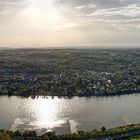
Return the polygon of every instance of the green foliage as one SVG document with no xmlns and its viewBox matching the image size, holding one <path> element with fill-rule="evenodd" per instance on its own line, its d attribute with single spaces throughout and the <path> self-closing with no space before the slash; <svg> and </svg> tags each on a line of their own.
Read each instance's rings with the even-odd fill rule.
<svg viewBox="0 0 140 140">
<path fill-rule="evenodd" d="M 131 140 L 140 140 L 140 137 L 138 136 L 136 137 L 131 138 Z"/>
<path fill-rule="evenodd" d="M 10 136 L 6 131 L 2 130 L 0 130 L 0 140 L 12 140 Z"/>
<path fill-rule="evenodd" d="M 22 136 L 25 137 L 36 137 L 37 135 L 36 131 L 26 131 L 24 132 L 23 132 Z"/>
<path fill-rule="evenodd" d="M 120 136 L 121 139 L 128 138 L 129 138 L 128 133 L 136 131 L 136 132 L 140 130 L 140 124 L 130 124 L 132 125 L 120 126 L 121 127 L 107 129 L 103 126 L 101 129 L 101 130 L 94 129 L 91 131 L 86 132 L 82 131 L 78 131 L 78 133 L 69 134 L 57 135 L 56 136 L 55 132 L 47 132 L 41 136 L 37 136 L 36 132 L 34 131 L 26 131 L 22 133 L 23 132 L 18 131 L 12 132 L 13 131 L 0 130 L 0 140 L 33 140 L 76 140 L 81 139 L 96 138 L 105 137 L 103 138 L 109 137 L 117 135 L 116 134 Z M 131 139 L 134 140 L 138 140 L 139 138 L 140 137 L 135 137 Z"/>
<path fill-rule="evenodd" d="M 106 128 L 103 126 L 101 129 L 101 130 L 103 133 L 106 132 Z"/>
</svg>

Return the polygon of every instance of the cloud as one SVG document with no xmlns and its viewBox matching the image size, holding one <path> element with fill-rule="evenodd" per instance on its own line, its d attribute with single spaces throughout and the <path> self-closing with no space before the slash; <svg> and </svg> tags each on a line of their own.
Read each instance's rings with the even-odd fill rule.
<svg viewBox="0 0 140 140">
<path fill-rule="evenodd" d="M 103 18 L 101 19 L 110 20 L 115 20 L 116 18 L 116 21 L 120 20 L 124 21 L 125 20 L 131 19 L 129 20 L 140 19 L 140 1 L 138 0 L 93 0 L 95 1 L 91 0 L 46 0 L 49 1 L 53 1 L 54 5 L 58 11 L 60 11 L 63 16 L 69 21 L 78 20 L 78 21 L 85 20 L 90 20 L 96 18 L 97 20 Z M 39 1 L 37 0 L 0 0 L 0 11 L 7 11 L 10 9 L 15 10 L 25 8 L 32 3 Z"/>
<path fill-rule="evenodd" d="M 58 8 L 64 16 L 65 17 L 67 22 L 63 24 L 59 25 L 56 26 L 56 29 L 61 29 L 65 28 L 66 29 L 70 29 L 75 28 L 73 29 L 80 28 L 80 26 L 82 31 L 83 26 L 86 26 L 93 25 L 90 29 L 90 30 L 93 29 L 93 26 L 96 24 L 104 23 L 106 26 L 101 25 L 103 26 L 103 27 L 108 29 L 108 26 L 116 28 L 119 30 L 121 30 L 133 28 L 140 29 L 140 1 L 138 0 L 93 0 L 58 0 L 60 1 L 55 1 Z"/>
<path fill-rule="evenodd" d="M 66 8 L 60 8 L 60 11 L 61 9 L 63 14 L 67 13 L 65 14 L 68 16 L 74 18 L 74 16 L 77 20 L 77 18 L 81 19 L 83 18 L 87 18 L 88 15 L 90 19 L 92 15 L 92 18 L 96 17 L 96 19 L 100 18 L 107 19 L 112 20 L 110 19 L 117 20 L 128 20 L 130 17 L 130 21 L 133 17 L 133 19 L 140 19 L 140 1 L 138 0 L 101 0 L 80 0 L 62 0 L 60 1 L 55 1 L 57 2 L 57 6 L 62 7 L 60 6 L 64 5 L 62 6 Z"/>
<path fill-rule="evenodd" d="M 111 17 L 116 16 L 123 17 L 121 16 L 125 17 L 138 18 L 140 18 L 140 7 L 138 5 L 134 4 L 130 5 L 129 5 L 126 7 L 113 8 L 105 9 L 101 9 L 97 10 L 89 15 L 94 16 L 102 16 Z"/>
<path fill-rule="evenodd" d="M 22 4 L 23 0 L 0 0 L 0 10 L 2 10 L 6 8 L 13 7 L 15 7 L 22 6 L 23 2 Z"/>
<path fill-rule="evenodd" d="M 63 5 L 68 5 L 72 7 L 83 5 L 97 5 L 99 9 L 100 8 L 113 8 L 127 6 L 131 4 L 136 4 L 140 3 L 140 1 L 138 0 L 58 0 L 60 1 L 56 0 L 55 2 L 60 5 L 62 4 Z"/>
<path fill-rule="evenodd" d="M 102 44 L 106 43 L 107 44 L 116 42 L 117 43 L 126 43 L 131 41 L 132 43 L 137 42 L 134 44 L 140 44 L 139 38 L 140 26 L 140 0 L 0 0 L 0 41 L 3 39 L 6 43 L 8 39 L 16 42 L 20 40 L 24 42 L 30 40 L 31 42 L 35 41 L 41 42 L 43 37 L 43 41 L 51 44 L 51 41 L 54 42 L 54 37 L 59 43 L 59 41 L 67 44 L 67 42 L 72 42 L 76 43 L 81 41 L 81 44 L 85 42 L 92 43 L 96 42 L 97 44 L 102 42 Z M 51 9 L 49 7 L 51 3 Z"/>
</svg>

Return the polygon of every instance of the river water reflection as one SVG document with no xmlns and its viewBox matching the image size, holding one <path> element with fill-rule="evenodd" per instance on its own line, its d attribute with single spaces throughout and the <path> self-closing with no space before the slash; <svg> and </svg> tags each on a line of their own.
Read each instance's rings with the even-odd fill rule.
<svg viewBox="0 0 140 140">
<path fill-rule="evenodd" d="M 57 133 L 65 133 L 76 132 L 79 130 L 83 130 L 87 131 L 96 128 L 101 128 L 102 126 L 111 127 L 119 126 L 121 125 L 135 123 L 140 123 L 140 94 L 132 94 L 134 95 L 129 95 L 109 97 L 92 97 L 88 98 L 84 97 L 74 97 L 70 99 L 54 97 L 55 98 L 49 97 L 36 97 L 35 99 L 29 98 L 24 98 L 12 96 L 13 97 L 0 96 L 0 127 L 13 130 L 21 129 L 22 130 L 27 129 L 32 130 L 36 130 L 40 134 L 44 133 L 48 129 L 56 130 Z"/>
</svg>

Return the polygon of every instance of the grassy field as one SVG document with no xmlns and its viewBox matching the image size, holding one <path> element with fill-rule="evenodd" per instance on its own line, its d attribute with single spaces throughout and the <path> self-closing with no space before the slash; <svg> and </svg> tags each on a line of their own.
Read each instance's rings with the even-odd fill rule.
<svg viewBox="0 0 140 140">
<path fill-rule="evenodd" d="M 130 140 L 140 140 L 140 136 L 136 137 L 135 137 Z"/>
</svg>

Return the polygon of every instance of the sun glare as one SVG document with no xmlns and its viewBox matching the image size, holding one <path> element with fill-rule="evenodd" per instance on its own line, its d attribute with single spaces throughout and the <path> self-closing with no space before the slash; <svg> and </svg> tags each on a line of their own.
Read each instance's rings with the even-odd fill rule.
<svg viewBox="0 0 140 140">
<path fill-rule="evenodd" d="M 45 99 L 41 97 L 38 97 L 40 98 L 34 100 L 35 102 L 35 104 L 32 103 L 31 106 L 31 113 L 32 111 L 34 112 L 34 116 L 36 116 L 36 120 L 30 124 L 33 125 L 39 126 L 45 128 L 52 128 L 56 126 L 54 125 L 60 125 L 62 123 L 66 123 L 62 120 L 59 120 L 58 113 L 59 110 L 60 112 L 60 100 L 57 99 L 53 100 L 52 99 L 48 97 L 48 99 Z M 31 101 L 33 101 L 32 99 Z"/>
<path fill-rule="evenodd" d="M 44 23 L 45 25 L 54 26 L 62 22 L 62 17 L 57 9 L 53 4 L 54 0 L 32 0 L 29 5 L 30 6 L 26 7 L 22 13 L 22 15 L 26 17 L 28 20 L 29 21 L 33 22 L 35 24 L 39 24 L 41 27 Z"/>
</svg>

